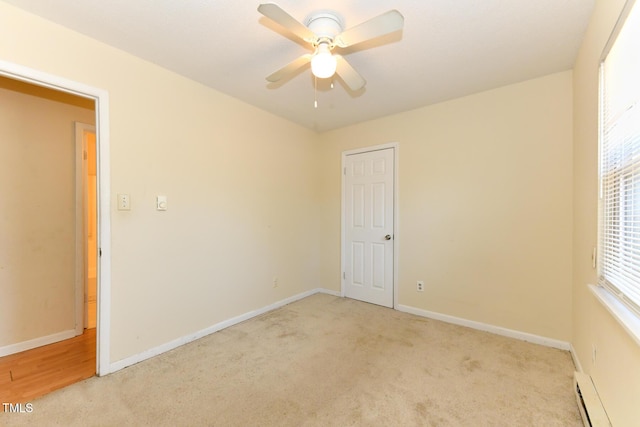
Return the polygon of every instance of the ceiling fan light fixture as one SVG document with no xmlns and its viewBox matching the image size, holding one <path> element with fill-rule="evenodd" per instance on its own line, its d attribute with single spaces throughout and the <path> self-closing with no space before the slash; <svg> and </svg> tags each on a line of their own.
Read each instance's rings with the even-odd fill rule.
<svg viewBox="0 0 640 427">
<path fill-rule="evenodd" d="M 359 91 L 365 86 L 366 81 L 349 63 L 342 55 L 332 55 L 331 51 L 334 47 L 347 48 L 403 29 L 404 19 L 401 13 L 394 9 L 370 19 L 344 31 L 344 21 L 340 15 L 329 10 L 315 12 L 306 19 L 304 24 L 298 21 L 292 16 L 275 3 L 263 3 L 258 6 L 258 12 L 278 24 L 283 28 L 315 49 L 314 54 L 306 53 L 267 77 L 266 80 L 273 83 L 279 81 L 284 77 L 311 63 L 312 74 L 317 78 L 330 78 L 336 73 L 351 91 Z"/>
<path fill-rule="evenodd" d="M 324 43 L 320 43 L 318 46 L 316 51 L 311 60 L 311 67 L 313 75 L 319 78 L 329 78 L 335 74 L 337 66 L 337 59 L 332 55 L 328 44 Z"/>
</svg>

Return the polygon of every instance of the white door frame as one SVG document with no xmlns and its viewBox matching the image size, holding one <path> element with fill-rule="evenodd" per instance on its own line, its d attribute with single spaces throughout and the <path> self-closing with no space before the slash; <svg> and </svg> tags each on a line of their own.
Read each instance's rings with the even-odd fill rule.
<svg viewBox="0 0 640 427">
<path fill-rule="evenodd" d="M 95 100 L 96 126 L 97 161 L 98 221 L 98 246 L 101 253 L 99 257 L 97 268 L 97 279 L 99 285 L 97 299 L 97 342 L 96 373 L 101 376 L 110 373 L 110 312 L 111 270 L 110 191 L 109 102 L 109 97 L 107 91 L 16 64 L 0 60 L 0 75 L 13 79 L 90 99 Z"/>
<path fill-rule="evenodd" d="M 345 151 L 342 152 L 341 171 L 341 271 L 341 296 L 345 298 L 346 292 L 346 282 L 345 278 L 346 268 L 345 252 L 346 236 L 346 218 L 345 214 L 346 200 L 346 187 L 345 172 L 347 156 L 352 155 L 382 150 L 390 148 L 394 150 L 394 196 L 393 201 L 394 223 L 393 254 L 393 308 L 398 309 L 398 273 L 399 245 L 400 239 L 398 201 L 399 192 L 399 144 L 396 142 L 383 144 Z"/>
</svg>

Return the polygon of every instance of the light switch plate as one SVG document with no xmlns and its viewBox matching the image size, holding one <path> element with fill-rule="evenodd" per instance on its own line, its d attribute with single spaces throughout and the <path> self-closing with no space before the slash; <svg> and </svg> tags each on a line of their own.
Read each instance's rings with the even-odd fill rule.
<svg viewBox="0 0 640 427">
<path fill-rule="evenodd" d="M 167 209 L 167 197 L 163 195 L 158 195 L 156 199 L 156 209 L 159 211 L 166 211 Z"/>
<path fill-rule="evenodd" d="M 117 194 L 117 202 L 118 210 L 130 210 L 131 208 L 130 202 L 130 198 L 129 194 Z"/>
</svg>

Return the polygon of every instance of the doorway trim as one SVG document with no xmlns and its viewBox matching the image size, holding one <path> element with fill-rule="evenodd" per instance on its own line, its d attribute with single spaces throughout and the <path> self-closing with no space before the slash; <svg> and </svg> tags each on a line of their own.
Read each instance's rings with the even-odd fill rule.
<svg viewBox="0 0 640 427">
<path fill-rule="evenodd" d="M 13 79 L 90 99 L 95 100 L 97 158 L 98 224 L 98 246 L 101 253 L 98 262 L 97 326 L 96 373 L 101 376 L 110 373 L 110 311 L 111 274 L 110 189 L 109 101 L 109 96 L 107 91 L 6 61 L 0 60 L 0 75 Z"/>
<path fill-rule="evenodd" d="M 400 238 L 398 201 L 399 197 L 399 143 L 393 142 L 344 151 L 343 150 L 341 158 L 341 263 L 340 271 L 341 289 L 340 296 L 345 298 L 346 292 L 346 262 L 345 258 L 346 230 L 346 181 L 345 177 L 347 156 L 388 149 L 393 149 L 394 153 L 394 193 L 393 204 L 394 220 L 393 225 L 394 229 L 393 246 L 393 308 L 397 310 L 399 305 L 398 300 L 398 269 Z"/>
</svg>

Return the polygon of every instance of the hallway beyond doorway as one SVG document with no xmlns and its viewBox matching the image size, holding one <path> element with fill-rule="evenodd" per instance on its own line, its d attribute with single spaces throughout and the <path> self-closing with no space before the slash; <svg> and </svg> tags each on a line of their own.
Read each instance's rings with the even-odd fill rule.
<svg viewBox="0 0 640 427">
<path fill-rule="evenodd" d="M 73 338 L 0 358 L 0 402 L 17 403 L 26 403 L 45 394 L 91 377 L 96 374 L 96 329 L 85 329 L 84 333 Z"/>
</svg>

